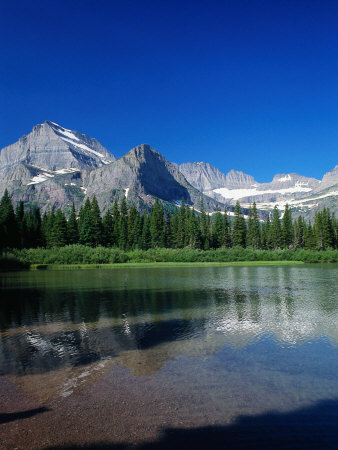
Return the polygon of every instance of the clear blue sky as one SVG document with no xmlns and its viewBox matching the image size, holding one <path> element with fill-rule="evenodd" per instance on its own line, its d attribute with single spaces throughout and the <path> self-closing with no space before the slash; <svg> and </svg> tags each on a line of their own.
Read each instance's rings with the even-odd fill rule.
<svg viewBox="0 0 338 450">
<path fill-rule="evenodd" d="M 338 2 L 334 0 L 311 0 L 153 1 L 75 0 L 17 1 L 0 0 L 0 44 L 1 48 L 0 77 L 0 148 L 15 141 L 35 125 L 47 119 L 95 137 L 118 157 L 140 143 L 148 143 L 173 162 L 207 161 L 225 172 L 233 168 L 252 174 L 258 181 L 269 181 L 275 173 L 295 172 L 319 178 L 338 163 Z"/>
</svg>

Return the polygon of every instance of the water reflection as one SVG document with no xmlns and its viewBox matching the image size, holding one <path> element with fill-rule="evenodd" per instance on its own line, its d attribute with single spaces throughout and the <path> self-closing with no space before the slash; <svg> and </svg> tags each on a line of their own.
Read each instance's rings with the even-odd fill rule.
<svg viewBox="0 0 338 450">
<path fill-rule="evenodd" d="M 115 357 L 132 350 L 141 351 L 158 346 L 163 350 L 162 363 L 178 354 L 212 353 L 226 345 L 241 349 L 264 336 L 271 336 L 281 346 L 295 346 L 324 336 L 336 346 L 338 342 L 337 320 L 338 308 L 335 298 L 337 290 L 336 267 L 250 267 L 163 269 L 123 269 L 108 271 L 43 272 L 1 275 L 0 344 L 0 373 L 21 375 L 47 372 L 65 366 L 81 366 L 106 358 Z M 157 370 L 161 365 L 157 359 L 155 366 Z"/>
</svg>

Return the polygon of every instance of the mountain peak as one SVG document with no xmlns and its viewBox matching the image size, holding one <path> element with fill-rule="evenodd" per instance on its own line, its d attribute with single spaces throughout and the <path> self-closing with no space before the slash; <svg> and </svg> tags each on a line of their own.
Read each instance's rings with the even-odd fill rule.
<svg viewBox="0 0 338 450">
<path fill-rule="evenodd" d="M 52 171 L 69 168 L 85 170 L 99 167 L 114 161 L 115 157 L 95 139 L 81 133 L 67 129 L 51 121 L 46 120 L 44 123 L 35 125 L 30 133 L 22 137 L 15 143 L 2 149 L 0 156 L 0 170 L 7 170 L 19 163 L 25 163 L 46 170 Z"/>
</svg>

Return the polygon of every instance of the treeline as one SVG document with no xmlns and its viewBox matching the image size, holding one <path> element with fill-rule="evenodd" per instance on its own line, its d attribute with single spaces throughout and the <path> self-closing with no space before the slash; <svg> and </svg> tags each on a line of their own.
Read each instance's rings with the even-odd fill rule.
<svg viewBox="0 0 338 450">
<path fill-rule="evenodd" d="M 63 247 L 67 245 L 80 244 L 91 247 L 113 247 L 126 251 L 138 249 L 143 250 L 162 248 L 182 249 L 187 248 L 204 250 L 237 247 L 267 250 L 290 249 L 336 249 L 338 245 L 338 222 L 328 208 L 316 213 L 314 223 L 307 222 L 300 216 L 293 221 L 291 211 L 287 205 L 281 219 L 279 211 L 276 206 L 271 216 L 264 223 L 260 222 L 255 202 L 249 210 L 246 220 L 237 201 L 232 219 L 227 211 L 218 211 L 211 216 L 206 213 L 202 203 L 198 213 L 182 200 L 181 206 L 172 213 L 166 212 L 157 199 L 150 212 L 140 214 L 133 204 L 128 208 L 125 197 L 120 204 L 114 202 L 113 206 L 102 218 L 96 197 L 87 200 L 77 213 L 73 204 L 68 220 L 61 209 L 51 210 L 41 216 L 39 208 L 35 207 L 25 212 L 23 202 L 18 202 L 15 211 L 7 190 L 0 201 L 0 249 L 49 248 Z"/>
</svg>

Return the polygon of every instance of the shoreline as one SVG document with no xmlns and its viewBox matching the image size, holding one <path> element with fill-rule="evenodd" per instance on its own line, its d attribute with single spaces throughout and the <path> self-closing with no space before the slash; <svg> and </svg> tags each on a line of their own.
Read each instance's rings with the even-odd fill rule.
<svg viewBox="0 0 338 450">
<path fill-rule="evenodd" d="M 246 266 L 269 266 L 302 265 L 307 264 L 302 261 L 235 261 L 233 262 L 130 262 L 124 263 L 102 264 L 32 264 L 28 270 L 32 271 L 41 270 L 70 270 L 103 269 L 132 268 L 164 268 L 187 267 L 217 267 Z"/>
</svg>

